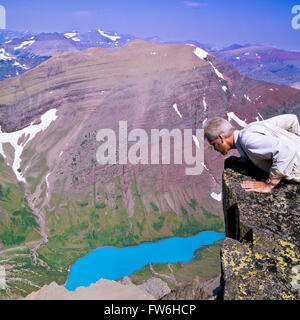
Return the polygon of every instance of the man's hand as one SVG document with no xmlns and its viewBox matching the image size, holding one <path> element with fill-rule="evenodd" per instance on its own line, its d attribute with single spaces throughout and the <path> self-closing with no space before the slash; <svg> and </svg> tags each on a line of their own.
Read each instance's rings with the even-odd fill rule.
<svg viewBox="0 0 300 320">
<path fill-rule="evenodd" d="M 267 193 L 271 192 L 271 190 L 275 187 L 271 185 L 264 182 L 258 181 L 244 181 L 241 185 L 243 189 L 247 192 L 252 192 Z"/>
</svg>

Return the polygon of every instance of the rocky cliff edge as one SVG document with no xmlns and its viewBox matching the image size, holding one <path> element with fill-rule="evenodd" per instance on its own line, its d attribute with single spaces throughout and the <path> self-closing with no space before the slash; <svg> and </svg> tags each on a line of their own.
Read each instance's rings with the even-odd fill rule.
<svg viewBox="0 0 300 320">
<path fill-rule="evenodd" d="M 300 185 L 282 181 L 270 194 L 248 193 L 243 190 L 240 185 L 242 181 L 263 178 L 264 174 L 256 170 L 241 158 L 232 157 L 226 160 L 223 176 L 223 204 L 226 228 L 226 237 L 221 250 L 222 280 L 223 290 L 220 295 L 225 300 L 289 300 L 300 299 Z"/>
</svg>

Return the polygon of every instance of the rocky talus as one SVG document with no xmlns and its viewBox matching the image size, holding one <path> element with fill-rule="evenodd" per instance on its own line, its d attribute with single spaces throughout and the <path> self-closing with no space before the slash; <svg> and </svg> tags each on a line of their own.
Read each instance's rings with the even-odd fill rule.
<svg viewBox="0 0 300 320">
<path fill-rule="evenodd" d="M 212 300 L 213 298 L 214 297 L 208 295 L 208 294 L 203 288 L 203 283 L 202 283 L 200 278 L 199 277 L 195 277 L 191 283 L 183 286 L 178 287 L 173 291 L 169 293 L 169 294 L 162 298 L 162 300 Z"/>
<path fill-rule="evenodd" d="M 300 299 L 300 294 L 300 184 L 295 184 L 288 182 L 282 182 L 269 194 L 248 193 L 243 190 L 240 185 L 242 181 L 262 177 L 260 173 L 249 169 L 248 165 L 239 160 L 228 164 L 223 174 L 223 202 L 227 236 L 223 244 L 221 252 L 222 278 L 223 291 L 220 297 L 226 300 L 265 300 Z"/>
<path fill-rule="evenodd" d="M 92 284 L 88 287 L 80 287 L 73 291 L 69 291 L 63 286 L 61 286 L 53 282 L 49 285 L 46 285 L 38 291 L 32 293 L 25 298 L 25 300 L 154 300 L 153 296 L 140 289 L 136 286 L 131 284 L 129 285 L 124 285 L 114 281 L 104 279 L 100 279 L 96 284 Z"/>
<path fill-rule="evenodd" d="M 153 277 L 147 280 L 142 284 L 135 286 L 131 280 L 128 276 L 127 276 L 118 281 L 118 282 L 122 284 L 123 285 L 130 285 L 138 288 L 148 294 L 152 296 L 157 300 L 158 300 L 167 295 L 171 292 L 171 290 L 168 286 L 166 282 L 165 282 L 159 278 L 157 278 Z"/>
</svg>

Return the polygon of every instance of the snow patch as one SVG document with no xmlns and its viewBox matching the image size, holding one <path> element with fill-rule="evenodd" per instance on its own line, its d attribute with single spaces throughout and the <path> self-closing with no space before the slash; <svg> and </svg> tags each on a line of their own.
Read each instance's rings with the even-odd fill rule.
<svg viewBox="0 0 300 320">
<path fill-rule="evenodd" d="M 211 197 L 217 201 L 219 201 L 219 203 L 222 199 L 222 193 L 218 194 L 217 194 L 213 192 L 212 194 L 211 192 Z"/>
<path fill-rule="evenodd" d="M 66 33 L 63 35 L 67 38 L 72 38 L 76 36 L 77 36 L 78 33 L 74 32 L 70 33 Z"/>
<path fill-rule="evenodd" d="M 208 52 L 198 47 L 194 50 L 194 54 L 198 57 L 203 60 L 206 58 L 207 58 L 208 54 Z"/>
<path fill-rule="evenodd" d="M 13 66 L 16 66 L 21 68 L 25 70 L 28 70 L 29 69 L 25 64 L 21 65 L 18 61 L 14 61 Z"/>
<path fill-rule="evenodd" d="M 12 60 L 11 55 L 10 57 L 9 53 L 6 52 L 4 48 L 1 48 L 0 51 L 0 60 L 9 61 L 7 60 Z"/>
<path fill-rule="evenodd" d="M 225 92 L 229 89 L 225 86 L 222 86 L 222 90 Z"/>
<path fill-rule="evenodd" d="M 258 111 L 258 114 L 263 121 L 264 119 Z"/>
<path fill-rule="evenodd" d="M 220 78 L 224 80 L 223 74 L 220 72 L 218 70 L 213 64 L 213 63 L 209 61 L 209 62 L 213 68 L 219 79 Z"/>
<path fill-rule="evenodd" d="M 251 101 L 250 97 L 244 94 L 244 96 L 247 100 L 251 102 Z"/>
<path fill-rule="evenodd" d="M 21 156 L 24 148 L 39 132 L 43 131 L 48 128 L 51 123 L 57 119 L 57 109 L 52 109 L 41 116 L 41 123 L 35 126 L 33 121 L 28 127 L 21 130 L 15 132 L 9 133 L 2 132 L 1 127 L 0 128 L 0 153 L 5 159 L 6 157 L 3 148 L 3 143 L 10 143 L 15 151 L 13 164 L 12 168 L 18 180 L 21 181 L 26 182 L 22 175 L 18 170 L 20 168 L 21 160 Z M 24 135 L 26 139 L 24 143 L 18 144 L 19 139 Z"/>
<path fill-rule="evenodd" d="M 201 164 L 208 172 L 209 170 L 203 161 L 202 163 L 201 161 Z"/>
<path fill-rule="evenodd" d="M 207 119 L 206 117 L 202 123 L 202 126 L 204 126 L 207 120 Z"/>
<path fill-rule="evenodd" d="M 200 148 L 200 145 L 199 141 L 195 135 L 193 135 L 193 139 L 198 149 Z"/>
<path fill-rule="evenodd" d="M 72 32 L 68 33 L 64 33 L 64 35 L 65 37 L 74 41 L 77 42 L 81 41 L 80 38 L 76 37 L 78 36 L 78 33 L 76 32 Z"/>
<path fill-rule="evenodd" d="M 194 54 L 200 58 L 200 59 L 204 60 L 208 56 L 208 52 L 198 47 L 194 50 Z M 225 80 L 223 74 L 215 67 L 211 61 L 208 61 L 210 65 L 211 65 L 219 79 L 221 79 Z M 223 91 L 225 92 L 229 89 L 225 86 L 222 86 Z"/>
<path fill-rule="evenodd" d="M 174 104 L 173 107 L 175 111 L 176 111 L 180 118 L 182 118 L 182 116 L 179 110 L 178 109 L 177 104 Z"/>
<path fill-rule="evenodd" d="M 204 112 L 206 112 L 207 108 L 207 104 L 204 96 L 203 99 Z"/>
<path fill-rule="evenodd" d="M 115 41 L 121 38 L 120 36 L 114 35 L 116 36 L 111 36 L 107 34 L 103 31 L 100 29 L 98 29 L 98 31 L 100 35 L 109 39 L 113 41 Z"/>
<path fill-rule="evenodd" d="M 16 50 L 24 48 L 25 46 L 27 46 L 25 47 L 30 46 L 35 43 L 35 40 L 28 40 L 30 41 L 25 41 L 21 43 L 22 44 L 17 47 L 14 47 L 14 50 Z"/>
<path fill-rule="evenodd" d="M 229 121 L 233 120 L 238 123 L 241 127 L 245 127 L 247 124 L 246 122 L 242 120 L 237 116 L 233 113 L 235 112 L 229 112 L 228 114 L 227 112 L 228 121 L 231 122 Z"/>
</svg>

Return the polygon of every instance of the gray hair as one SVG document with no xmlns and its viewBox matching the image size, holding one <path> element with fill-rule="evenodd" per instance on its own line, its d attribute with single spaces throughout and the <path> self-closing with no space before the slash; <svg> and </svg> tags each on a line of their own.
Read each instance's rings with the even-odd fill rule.
<svg viewBox="0 0 300 320">
<path fill-rule="evenodd" d="M 204 134 L 205 138 L 209 141 L 211 141 L 215 140 L 221 135 L 227 138 L 231 136 L 235 129 L 228 121 L 222 118 L 218 117 L 217 117 L 208 121 L 204 128 Z"/>
</svg>

